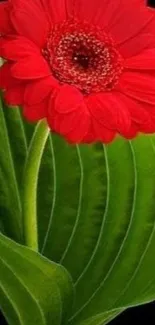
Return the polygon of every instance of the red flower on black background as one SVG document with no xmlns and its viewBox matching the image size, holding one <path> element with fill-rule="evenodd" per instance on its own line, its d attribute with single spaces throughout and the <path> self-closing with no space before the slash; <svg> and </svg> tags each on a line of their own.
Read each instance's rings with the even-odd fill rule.
<svg viewBox="0 0 155 325">
<path fill-rule="evenodd" d="M 70 142 L 74 143 L 100 141 L 107 143 L 113 140 L 117 133 L 127 138 L 132 138 L 139 132 L 151 133 L 155 131 L 155 14 L 153 10 L 147 8 L 143 0 L 56 0 L 11 0 L 0 3 L 0 56 L 6 60 L 0 71 L 0 88 L 4 90 L 5 98 L 8 104 L 22 106 L 24 116 L 30 121 L 35 121 L 46 118 L 52 131 L 62 134 Z"/>
</svg>

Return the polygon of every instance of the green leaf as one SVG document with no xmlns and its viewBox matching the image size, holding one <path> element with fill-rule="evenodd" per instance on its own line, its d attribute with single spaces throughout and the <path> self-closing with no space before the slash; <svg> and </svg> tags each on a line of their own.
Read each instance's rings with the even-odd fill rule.
<svg viewBox="0 0 155 325">
<path fill-rule="evenodd" d="M 155 205 L 154 201 L 155 191 L 155 150 L 153 146 L 154 137 L 142 136 L 131 142 L 119 138 L 109 146 L 104 146 L 100 144 L 81 146 L 70 146 L 60 138 L 51 136 L 43 157 L 39 178 L 38 195 L 38 206 L 40 245 L 41 252 L 51 259 L 61 263 L 65 266 L 73 277 L 76 293 L 73 314 L 70 320 L 72 324 L 83 324 L 83 320 L 91 325 L 94 318 L 103 324 L 106 313 L 116 309 L 119 313 L 127 307 L 148 302 L 155 299 L 155 264 L 153 259 L 155 243 L 155 224 L 154 213 Z M 151 281 L 150 289 L 147 288 Z"/>
<path fill-rule="evenodd" d="M 125 141 L 119 137 L 110 145 L 104 146 L 100 143 L 92 145 L 70 146 L 61 138 L 51 134 L 45 148 L 38 177 L 37 198 L 39 246 L 40 253 L 52 261 L 62 264 L 69 271 L 74 283 L 75 293 L 74 306 L 67 324 L 74 325 L 102 325 L 107 323 L 128 307 L 146 303 L 155 299 L 155 262 L 154 258 L 155 246 L 155 149 L 155 136 L 139 136 L 133 141 Z M 22 230 L 23 226 L 22 213 L 20 208 L 23 177 L 23 169 L 34 127 L 22 121 L 19 111 L 7 108 L 1 112 L 0 129 L 2 142 L 1 146 L 0 165 L 2 166 L 0 176 L 0 186 L 2 195 L 0 195 L 0 227 L 5 234 L 17 241 L 23 243 Z M 3 295 L 3 304 L 7 298 Z"/>
<path fill-rule="evenodd" d="M 0 235 L 0 306 L 10 325 L 43 325 L 52 324 L 54 325 L 65 324 L 68 318 L 71 309 L 73 293 L 71 278 L 63 267 L 46 259 L 40 255 L 25 247 L 17 244 L 1 234 Z"/>
<path fill-rule="evenodd" d="M 20 242 L 22 242 L 23 234 L 22 216 L 21 197 L 21 179 L 27 150 L 26 137 L 25 139 L 24 128 L 23 123 L 18 109 L 13 109 L 5 107 L 2 110 L 2 102 L 0 97 L 0 144 L 1 142 L 0 149 L 0 220 L 3 225 L 2 230 L 11 237 Z"/>
</svg>

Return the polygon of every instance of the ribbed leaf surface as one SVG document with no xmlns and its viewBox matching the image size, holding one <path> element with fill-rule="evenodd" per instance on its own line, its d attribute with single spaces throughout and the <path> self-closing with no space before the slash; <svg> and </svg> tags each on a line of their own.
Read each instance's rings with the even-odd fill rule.
<svg viewBox="0 0 155 325">
<path fill-rule="evenodd" d="M 51 134 L 48 140 L 43 156 L 38 180 L 37 199 L 39 239 L 40 252 L 50 260 L 62 264 L 69 272 L 73 279 L 76 292 L 72 314 L 69 321 L 70 324 L 91 325 L 105 324 L 127 307 L 148 302 L 155 299 L 155 262 L 154 258 L 155 248 L 155 136 L 139 136 L 133 141 L 126 141 L 119 138 L 110 145 L 106 146 L 101 144 L 74 146 L 70 146 L 61 138 Z M 24 163 L 30 139 L 34 129 L 22 120 L 18 110 L 6 108 L 1 112 L 0 127 L 1 136 L 0 175 L 1 193 L 0 198 L 1 226 L 4 233 L 22 243 L 22 219 L 20 195 L 22 186 L 22 176 Z"/>
<path fill-rule="evenodd" d="M 44 325 L 49 324 L 58 325 L 65 321 L 68 316 L 68 312 L 72 302 L 72 284 L 69 276 L 64 268 L 44 258 L 40 255 L 24 247 L 17 244 L 6 237 L 0 234 L 0 305 L 9 323 L 15 325 L 35 325 L 33 324 Z"/>
</svg>

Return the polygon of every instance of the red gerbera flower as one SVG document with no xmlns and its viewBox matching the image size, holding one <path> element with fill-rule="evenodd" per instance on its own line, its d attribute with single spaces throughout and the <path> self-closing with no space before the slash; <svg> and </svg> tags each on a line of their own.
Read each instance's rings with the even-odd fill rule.
<svg viewBox="0 0 155 325">
<path fill-rule="evenodd" d="M 4 58 L 5 62 L 0 71 L 0 86 L 4 91 L 7 104 L 23 106 L 23 115 L 30 121 L 35 121 L 46 118 L 51 129 L 61 134 L 69 141 L 74 143 L 100 141 L 107 143 L 111 141 L 117 133 L 127 138 L 132 138 L 139 132 L 151 133 L 155 131 L 155 15 L 153 10 L 147 8 L 143 0 L 40 0 L 10 0 L 0 4 L 0 56 Z"/>
</svg>

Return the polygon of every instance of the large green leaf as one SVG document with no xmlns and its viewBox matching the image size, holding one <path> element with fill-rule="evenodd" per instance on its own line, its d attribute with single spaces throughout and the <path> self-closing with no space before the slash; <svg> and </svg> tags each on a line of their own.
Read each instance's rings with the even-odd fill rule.
<svg viewBox="0 0 155 325">
<path fill-rule="evenodd" d="M 104 315 L 108 311 L 148 302 L 155 298 L 155 263 L 153 259 L 155 248 L 155 205 L 154 201 L 155 193 L 155 162 L 154 137 L 140 136 L 135 140 L 130 142 L 118 138 L 113 144 L 105 147 L 101 144 L 90 146 L 71 147 L 58 137 L 50 137 L 50 142 L 44 156 L 39 180 L 38 199 L 38 206 L 43 205 L 38 209 L 40 232 L 40 250 L 49 258 L 61 263 L 69 270 L 75 283 L 76 295 L 73 314 L 70 322 L 77 324 L 89 319 L 91 324 L 94 316 L 98 315 L 98 323 L 103 323 Z M 45 222 L 43 213 L 48 205 Z M 48 182 L 43 183 L 48 171 Z M 45 195 L 47 189 L 48 197 L 42 199 Z M 51 210 L 46 201 L 51 202 Z"/>
<path fill-rule="evenodd" d="M 74 285 L 76 291 L 73 310 L 69 323 L 84 325 L 96 325 L 105 324 L 127 307 L 145 303 L 155 299 L 155 262 L 154 258 L 155 246 L 155 136 L 140 136 L 133 141 L 128 141 L 118 138 L 111 145 L 105 146 L 101 144 L 74 146 L 70 146 L 61 138 L 51 134 L 45 148 L 38 177 L 37 199 L 39 243 L 40 252 L 50 260 L 62 264 L 69 272 L 73 279 Z M 33 127 L 22 121 L 19 110 L 6 108 L 1 113 L 2 117 L 0 121 L 1 145 L 0 165 L 2 165 L 2 171 L 0 177 L 1 190 L 0 205 L 2 231 L 7 235 L 17 241 L 23 243 L 22 230 L 23 226 L 20 195 L 22 186 L 23 168 L 28 146 L 33 134 Z"/>
<path fill-rule="evenodd" d="M 48 260 L 40 255 L 25 247 L 17 244 L 6 237 L 0 234 L 0 305 L 10 325 L 44 325 L 51 324 L 56 325 L 63 324 L 67 321 L 72 303 L 72 296 L 73 292 L 71 279 L 65 269 L 61 266 Z"/>
</svg>

